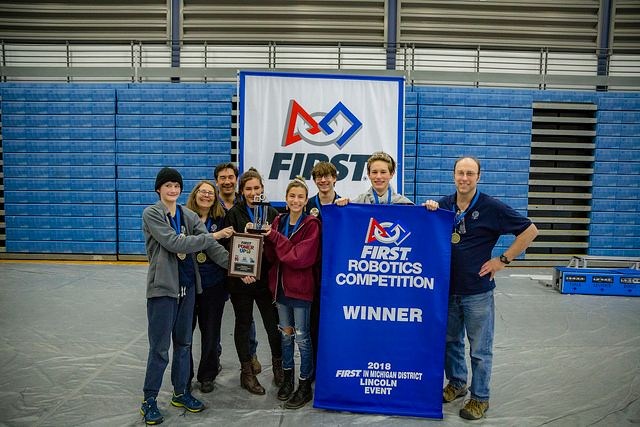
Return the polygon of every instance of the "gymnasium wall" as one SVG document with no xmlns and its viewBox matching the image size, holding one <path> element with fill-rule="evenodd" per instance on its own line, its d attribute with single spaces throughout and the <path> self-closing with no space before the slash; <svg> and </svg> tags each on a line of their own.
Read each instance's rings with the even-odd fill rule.
<svg viewBox="0 0 640 427">
<path fill-rule="evenodd" d="M 7 253 L 126 255 L 145 253 L 141 230 L 141 210 L 158 199 L 153 189 L 156 170 L 169 164 L 180 169 L 185 179 L 184 204 L 188 192 L 199 179 L 212 177 L 214 164 L 231 160 L 232 122 L 232 100 L 237 88 L 231 84 L 66 84 L 0 83 L 6 248 Z M 527 215 L 533 103 L 539 102 L 593 103 L 597 106 L 592 199 L 590 203 L 589 255 L 640 256 L 640 227 L 638 195 L 640 180 L 640 93 L 560 91 L 412 86 L 407 88 L 405 135 L 405 194 L 418 203 L 454 192 L 452 171 L 454 160 L 461 154 L 475 155 L 482 160 L 481 191 L 495 196 Z M 503 251 L 512 239 L 503 238 L 495 252 Z"/>
</svg>

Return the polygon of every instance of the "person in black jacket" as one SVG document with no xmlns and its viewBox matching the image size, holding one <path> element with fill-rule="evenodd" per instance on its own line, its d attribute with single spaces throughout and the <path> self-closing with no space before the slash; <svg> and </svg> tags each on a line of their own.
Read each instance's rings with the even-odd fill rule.
<svg viewBox="0 0 640 427">
<path fill-rule="evenodd" d="M 250 346 L 249 340 L 254 300 L 258 307 L 267 334 L 272 356 L 274 382 L 277 387 L 281 386 L 283 381 L 282 358 L 277 312 L 272 300 L 268 284 L 268 271 L 271 264 L 263 257 L 261 264 L 261 270 L 260 279 L 251 284 L 246 284 L 238 278 L 230 277 L 227 282 L 227 289 L 230 295 L 235 315 L 234 340 L 241 366 L 241 386 L 251 393 L 260 395 L 265 394 L 265 389 L 258 381 L 252 369 Z M 251 168 L 240 177 L 238 189 L 243 199 L 228 211 L 224 222 L 225 226 L 233 226 L 235 232 L 241 233 L 246 231 L 247 227 L 252 227 L 255 221 L 253 210 L 253 203 L 254 197 L 262 195 L 264 191 L 262 178 L 255 168 Z M 263 215 L 267 222 L 271 223 L 278 213 L 276 209 L 270 206 L 262 206 L 266 211 Z"/>
</svg>

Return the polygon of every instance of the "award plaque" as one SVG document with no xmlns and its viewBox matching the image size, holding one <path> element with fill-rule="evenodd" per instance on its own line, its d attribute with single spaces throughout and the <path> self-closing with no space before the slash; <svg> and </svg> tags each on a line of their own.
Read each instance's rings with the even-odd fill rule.
<svg viewBox="0 0 640 427">
<path fill-rule="evenodd" d="M 269 203 L 266 199 L 265 194 L 261 194 L 255 196 L 253 200 L 253 218 L 252 218 L 254 226 L 253 228 L 247 228 L 247 233 L 257 234 L 261 234 L 267 231 L 263 228 L 267 221 L 267 216 Z"/>
<path fill-rule="evenodd" d="M 250 276 L 254 276 L 257 281 L 260 277 L 261 267 L 261 261 L 263 245 L 263 236 L 260 234 L 238 233 L 234 233 L 230 241 L 229 254 L 230 258 L 229 265 L 229 276 L 237 277 Z"/>
</svg>

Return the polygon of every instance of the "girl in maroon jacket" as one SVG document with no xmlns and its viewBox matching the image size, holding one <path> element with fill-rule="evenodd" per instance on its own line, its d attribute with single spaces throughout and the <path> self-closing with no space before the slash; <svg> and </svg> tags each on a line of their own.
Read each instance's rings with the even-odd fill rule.
<svg viewBox="0 0 640 427">
<path fill-rule="evenodd" d="M 269 273 L 269 285 L 278 309 L 282 347 L 282 359 L 284 371 L 284 381 L 278 392 L 278 399 L 285 401 L 284 407 L 290 409 L 300 408 L 312 399 L 311 383 L 314 371 L 312 345 L 310 335 L 310 310 L 317 284 L 313 268 L 319 259 L 320 237 L 320 221 L 315 217 L 304 213 L 308 197 L 308 190 L 303 177 L 296 177 L 288 186 L 286 192 L 286 201 L 288 213 L 277 216 L 266 235 L 265 255 L 272 263 Z M 298 389 L 294 392 L 294 341 L 298 345 L 301 361 Z"/>
</svg>

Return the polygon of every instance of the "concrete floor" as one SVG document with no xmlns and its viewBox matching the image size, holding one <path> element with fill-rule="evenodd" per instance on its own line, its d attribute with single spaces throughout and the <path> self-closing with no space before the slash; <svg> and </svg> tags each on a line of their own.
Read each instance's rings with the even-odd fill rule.
<svg viewBox="0 0 640 427">
<path fill-rule="evenodd" d="M 147 351 L 145 293 L 146 264 L 117 263 L 27 262 L 7 261 L 0 264 L 0 425 L 14 426 L 121 425 L 144 425 L 138 410 L 141 401 Z M 620 426 L 640 423 L 640 298 L 575 295 L 562 295 L 550 286 L 552 270 L 548 268 L 511 268 L 499 272 L 496 293 L 496 331 L 491 406 L 485 419 L 473 423 L 477 425 L 536 426 Z M 259 356 L 265 368 L 259 378 L 268 391 L 265 396 L 251 395 L 239 387 L 239 369 L 232 337 L 233 309 L 227 303 L 223 323 L 223 368 L 213 393 L 203 395 L 197 390 L 193 393 L 207 404 L 207 410 L 198 414 L 191 414 L 170 406 L 171 388 L 168 369 L 159 399 L 166 425 L 283 426 L 317 425 L 338 426 L 352 425 L 399 426 L 454 426 L 470 424 L 458 416 L 462 401 L 444 405 L 444 420 L 435 420 L 327 411 L 312 408 L 311 404 L 297 411 L 284 410 L 276 397 L 276 388 L 271 384 L 270 359 L 264 332 L 258 322 Z"/>
</svg>

